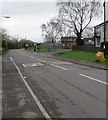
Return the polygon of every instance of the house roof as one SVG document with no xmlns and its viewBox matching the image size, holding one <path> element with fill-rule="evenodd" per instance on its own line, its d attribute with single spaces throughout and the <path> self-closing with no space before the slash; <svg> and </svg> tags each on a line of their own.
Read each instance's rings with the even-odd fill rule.
<svg viewBox="0 0 108 120">
<path fill-rule="evenodd" d="M 70 37 L 61 37 L 61 40 L 63 38 L 67 39 L 72 38 L 78 38 L 76 37 L 68 36 Z"/>
<path fill-rule="evenodd" d="M 102 23 L 98 24 L 99 25 L 94 26 L 94 28 L 102 25 L 103 24 L 104 24 L 104 22 Z M 108 19 L 106 22 L 105 20 L 105 24 L 106 23 L 108 23 Z"/>
<path fill-rule="evenodd" d="M 61 37 L 61 42 L 74 42 L 76 38 L 77 37 Z"/>
</svg>

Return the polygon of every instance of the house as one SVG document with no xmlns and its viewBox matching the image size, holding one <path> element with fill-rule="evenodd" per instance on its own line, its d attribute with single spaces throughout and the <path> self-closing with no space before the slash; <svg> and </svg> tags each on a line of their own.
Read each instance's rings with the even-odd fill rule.
<svg viewBox="0 0 108 120">
<path fill-rule="evenodd" d="M 107 0 L 105 6 L 106 10 L 105 8 L 106 14 L 106 16 L 105 14 L 106 18 L 106 22 L 108 19 L 108 2 Z"/>
<path fill-rule="evenodd" d="M 104 26 L 104 22 L 100 24 L 95 26 L 94 29 L 94 33 L 95 45 L 96 47 L 100 47 L 102 42 L 104 42 Z M 106 39 L 105 40 L 108 41 L 108 1 L 106 1 L 105 4 L 105 37 Z"/>
<path fill-rule="evenodd" d="M 63 44 L 63 48 L 66 49 L 72 49 L 74 45 L 75 47 L 76 43 L 76 37 L 61 37 L 61 43 Z"/>
<path fill-rule="evenodd" d="M 95 45 L 96 47 L 100 47 L 102 42 L 104 42 L 104 26 L 104 22 L 100 24 L 95 26 L 94 29 L 94 33 Z M 105 23 L 105 37 L 106 35 L 105 39 L 106 38 L 105 40 L 108 41 L 108 19 Z"/>
</svg>

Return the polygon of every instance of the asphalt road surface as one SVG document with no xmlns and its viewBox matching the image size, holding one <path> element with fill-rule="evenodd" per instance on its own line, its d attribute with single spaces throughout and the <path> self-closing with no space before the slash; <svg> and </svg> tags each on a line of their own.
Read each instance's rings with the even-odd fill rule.
<svg viewBox="0 0 108 120">
<path fill-rule="evenodd" d="M 50 57 L 50 55 L 46 55 L 43 53 L 35 53 L 23 50 L 12 50 L 3 57 L 3 118 L 53 118 L 106 118 L 106 87 L 108 84 L 106 80 L 106 70 L 97 69 L 68 62 L 63 61 Z"/>
</svg>

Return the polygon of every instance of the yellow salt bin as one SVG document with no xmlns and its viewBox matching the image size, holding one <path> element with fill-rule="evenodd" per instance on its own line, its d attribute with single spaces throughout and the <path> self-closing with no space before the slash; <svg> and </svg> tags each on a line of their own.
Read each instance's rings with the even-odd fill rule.
<svg viewBox="0 0 108 120">
<path fill-rule="evenodd" d="M 101 62 L 105 61 L 104 52 L 97 52 L 96 55 L 96 60 Z"/>
</svg>

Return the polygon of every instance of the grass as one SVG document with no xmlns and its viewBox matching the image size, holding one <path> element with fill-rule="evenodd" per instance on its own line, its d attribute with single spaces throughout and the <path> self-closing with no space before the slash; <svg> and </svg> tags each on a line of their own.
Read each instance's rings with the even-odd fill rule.
<svg viewBox="0 0 108 120">
<path fill-rule="evenodd" d="M 108 56 L 104 62 L 97 62 L 96 59 L 96 53 L 92 52 L 78 51 L 66 51 L 68 52 L 58 53 L 54 54 L 54 56 L 65 58 L 68 58 L 76 60 L 83 60 L 87 61 L 94 62 L 106 65 L 108 65 Z"/>
<path fill-rule="evenodd" d="M 39 52 L 48 52 L 59 51 L 63 49 L 40 49 L 36 51 Z M 34 51 L 33 49 L 32 51 Z"/>
</svg>

